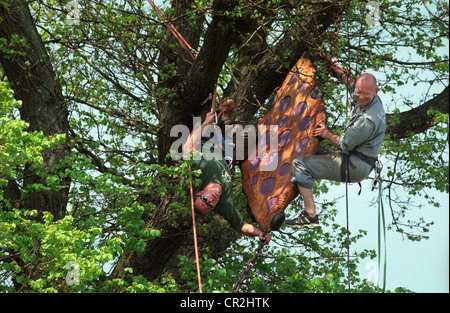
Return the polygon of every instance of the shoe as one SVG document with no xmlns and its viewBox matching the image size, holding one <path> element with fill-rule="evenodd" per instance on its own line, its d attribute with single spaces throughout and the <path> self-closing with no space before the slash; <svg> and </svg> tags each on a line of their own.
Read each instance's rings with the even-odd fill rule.
<svg viewBox="0 0 450 313">
<path fill-rule="evenodd" d="M 290 220 L 286 220 L 285 222 L 286 226 L 288 226 L 294 228 L 299 228 L 318 229 L 322 227 L 319 224 L 319 220 L 317 215 L 313 218 L 311 218 L 304 210 L 297 218 Z"/>
</svg>

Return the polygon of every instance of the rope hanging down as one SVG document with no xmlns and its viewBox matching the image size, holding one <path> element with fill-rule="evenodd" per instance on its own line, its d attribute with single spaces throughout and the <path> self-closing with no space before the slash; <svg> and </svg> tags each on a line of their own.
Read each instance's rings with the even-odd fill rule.
<svg viewBox="0 0 450 313">
<path fill-rule="evenodd" d="M 170 29 L 174 36 L 179 42 L 182 47 L 187 50 L 190 55 L 191 55 L 192 59 L 195 59 L 195 57 L 192 53 L 196 55 L 199 53 L 189 45 L 189 44 L 177 30 L 170 21 L 168 21 L 164 14 L 162 12 L 156 5 L 152 0 L 148 0 L 148 1 L 156 12 L 159 17 L 162 18 L 166 26 Z"/>
<path fill-rule="evenodd" d="M 347 239 L 347 269 L 348 275 L 347 280 L 348 278 L 348 293 L 351 293 L 351 286 L 350 263 L 350 241 L 349 218 L 349 205 L 348 201 L 349 197 L 348 189 L 349 179 L 349 163 L 347 159 L 345 170 L 345 179 L 346 201 L 346 225 L 347 235 L 346 233 Z M 348 17 L 346 22 L 347 40 L 347 58 L 349 71 L 346 77 L 346 86 L 347 90 L 346 95 L 346 122 L 348 119 L 348 114 L 350 103 L 349 94 L 350 90 L 349 85 L 351 78 L 350 79 L 351 74 L 350 69 L 351 69 L 350 50 L 350 41 L 349 24 Z M 344 158 L 349 156 L 344 155 Z"/>
<path fill-rule="evenodd" d="M 377 183 L 379 183 L 378 206 L 378 265 L 377 290 L 380 291 L 379 285 L 380 281 L 381 267 L 381 246 L 383 240 L 383 252 L 384 256 L 383 263 L 383 271 L 382 292 L 384 293 L 386 289 L 386 276 L 387 258 L 387 254 L 386 229 L 385 220 L 384 207 L 382 197 L 382 179 L 381 177 L 382 165 L 380 161 L 377 162 L 375 175 L 373 183 L 372 191 L 374 190 Z"/>
<path fill-rule="evenodd" d="M 383 273 L 383 281 L 382 292 L 385 292 L 386 282 L 386 267 L 387 263 L 386 248 L 386 231 L 384 209 L 382 198 L 381 174 L 382 166 L 380 161 L 377 162 L 375 169 L 375 175 L 372 190 L 373 191 L 377 182 L 379 183 L 378 206 L 378 265 L 377 290 L 380 290 L 379 286 L 379 279 L 381 272 L 381 242 L 383 238 L 384 248 Z M 348 204 L 349 196 L 348 190 L 349 178 L 349 164 L 347 163 L 345 171 L 346 195 L 346 217 L 347 239 L 347 260 L 348 282 L 348 292 L 351 293 L 350 257 L 350 240 L 349 217 L 349 202 Z M 351 80 L 351 69 L 350 36 L 349 18 L 346 19 L 347 42 L 347 51 L 348 73 L 346 76 L 346 86 L 347 90 L 346 95 L 346 120 L 348 120 L 349 108 L 350 103 L 349 94 L 349 83 Z M 358 47 L 361 47 L 361 39 L 363 30 L 362 23 L 360 26 Z M 359 54 L 356 63 L 355 76 L 358 76 L 358 66 L 360 59 Z"/>
<path fill-rule="evenodd" d="M 160 18 L 163 19 L 164 23 L 171 31 L 174 36 L 178 41 L 183 48 L 188 52 L 193 60 L 195 60 L 195 56 L 199 53 L 189 45 L 189 44 L 169 20 L 165 17 L 164 13 L 160 10 L 153 0 L 147 0 Z M 193 225 L 194 245 L 197 271 L 199 290 L 200 293 L 202 293 L 202 289 L 200 269 L 197 236 L 196 230 L 195 211 L 194 199 L 193 186 L 193 181 L 191 177 L 190 184 L 190 193 L 191 201 L 192 221 Z M 213 93 L 211 108 L 211 113 L 215 113 L 215 102 L 217 94 L 217 81 Z M 222 109 L 219 115 L 215 114 L 215 124 L 217 124 L 218 118 L 223 111 Z M 218 108 L 221 109 L 221 100 L 219 96 Z M 192 173 L 190 164 L 189 166 L 190 174 Z"/>
<path fill-rule="evenodd" d="M 196 233 L 196 228 L 195 213 L 194 204 L 193 183 L 191 178 L 190 183 L 190 191 L 191 201 L 192 221 L 193 225 L 194 243 L 195 254 L 196 260 L 197 272 L 197 276 L 199 288 L 199 292 L 202 293 L 202 288 L 201 277 L 199 261 L 198 245 Z M 191 169 L 189 166 L 190 171 L 191 173 Z"/>
<path fill-rule="evenodd" d="M 159 17 L 163 19 L 165 24 L 171 31 L 174 36 L 179 42 L 182 47 L 189 53 L 193 60 L 195 60 L 195 58 L 191 51 L 193 51 L 197 56 L 198 52 L 194 50 L 172 24 L 167 19 L 160 9 L 156 5 L 152 0 L 148 0 L 148 1 L 156 12 Z M 190 183 L 191 210 L 192 218 L 193 229 L 194 243 L 194 247 L 196 260 L 197 276 L 199 288 L 199 292 L 202 293 L 202 288 L 200 268 L 199 259 L 198 245 L 196 228 L 195 211 L 194 198 L 193 185 L 193 181 L 191 176 Z M 192 173 L 191 166 L 189 165 L 190 176 Z M 212 110 L 214 109 L 214 99 L 213 97 Z"/>
</svg>

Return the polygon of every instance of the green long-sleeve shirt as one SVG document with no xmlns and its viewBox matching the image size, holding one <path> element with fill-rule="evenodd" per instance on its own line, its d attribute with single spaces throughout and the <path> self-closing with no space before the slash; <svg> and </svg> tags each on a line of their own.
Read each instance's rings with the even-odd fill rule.
<svg viewBox="0 0 450 313">
<path fill-rule="evenodd" d="M 208 185 L 212 183 L 219 183 L 222 187 L 222 194 L 218 203 L 213 211 L 226 219 L 234 230 L 240 230 L 244 223 L 243 218 L 237 210 L 234 203 L 232 191 L 232 182 L 231 173 L 225 161 L 220 156 L 217 159 L 207 160 L 203 158 L 200 160 L 193 160 L 192 167 L 195 170 L 200 169 L 202 172 L 199 178 L 201 181 L 201 185 L 197 188 L 196 192 L 203 189 Z"/>
</svg>

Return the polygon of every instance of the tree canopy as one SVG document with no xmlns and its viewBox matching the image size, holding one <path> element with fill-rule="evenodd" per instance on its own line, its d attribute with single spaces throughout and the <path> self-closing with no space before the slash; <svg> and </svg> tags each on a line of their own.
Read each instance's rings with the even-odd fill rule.
<svg viewBox="0 0 450 313">
<path fill-rule="evenodd" d="M 190 213 L 189 184 L 199 174 L 189 172 L 189 161 L 173 161 L 168 152 L 173 141 L 169 131 L 176 125 L 192 125 L 192 117 L 202 110 L 201 103 L 211 98 L 216 82 L 220 96 L 235 98 L 234 119 L 243 123 L 255 123 L 267 110 L 267 104 L 292 67 L 305 52 L 313 55 L 328 115 L 328 125 L 337 133 L 342 131 L 348 109 L 344 86 L 329 70 L 329 59 L 355 75 L 369 71 L 377 76 L 387 113 L 388 127 L 383 150 L 383 192 L 392 221 L 389 226 L 411 240 L 423 240 L 434 221 L 405 219 L 406 211 L 416 209 L 417 199 L 426 199 L 428 207 L 440 205 L 426 190 L 448 193 L 448 48 L 449 10 L 447 1 L 368 1 L 218 0 L 173 0 L 156 2 L 167 18 L 198 53 L 194 60 L 145 0 L 47 1 L 2 0 L 0 8 L 0 291 L 5 292 L 182 292 L 197 290 Z M 272 292 L 345 292 L 350 278 L 352 291 L 373 292 L 377 289 L 362 280 L 355 267 L 361 259 L 377 257 L 374 250 L 364 250 L 352 256 L 348 272 L 345 252 L 347 229 L 335 222 L 335 199 L 326 199 L 330 183 L 323 181 L 315 186 L 314 192 L 324 200 L 320 203 L 324 227 L 316 232 L 296 233 L 280 232 L 258 261 L 241 291 Z M 232 230 L 223 219 L 211 214 L 197 219 L 204 291 L 230 291 L 257 243 Z M 237 169 L 234 174 L 236 204 L 245 217 L 245 201 L 240 183 L 240 174 Z M 350 233 L 351 244 L 364 237 L 365 230 Z M 290 207 L 291 212 L 300 211 L 300 205 L 296 199 Z"/>
</svg>

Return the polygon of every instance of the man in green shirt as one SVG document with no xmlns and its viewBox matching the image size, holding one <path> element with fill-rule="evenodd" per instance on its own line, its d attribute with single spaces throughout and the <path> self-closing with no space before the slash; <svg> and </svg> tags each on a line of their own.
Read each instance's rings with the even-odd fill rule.
<svg viewBox="0 0 450 313">
<path fill-rule="evenodd" d="M 195 157 L 192 164 L 192 170 L 200 169 L 202 172 L 200 176 L 201 184 L 195 192 L 195 208 L 198 214 L 204 214 L 212 211 L 224 217 L 230 224 L 233 229 L 241 231 L 244 235 L 251 236 L 258 236 L 260 240 L 269 242 L 271 237 L 270 234 L 264 232 L 251 224 L 244 222 L 242 217 L 235 207 L 232 191 L 232 179 L 230 170 L 222 155 L 217 154 L 213 156 L 209 155 L 207 159 L 203 157 L 198 160 Z M 205 127 L 212 125 L 216 116 L 212 113 L 208 113 L 201 127 L 201 131 L 192 133 L 183 147 L 184 153 L 189 152 L 194 149 L 198 151 L 199 147 L 193 147 L 193 143 L 200 142 L 195 136 L 201 135 Z"/>
</svg>

